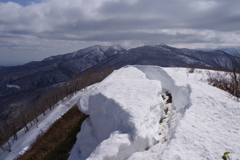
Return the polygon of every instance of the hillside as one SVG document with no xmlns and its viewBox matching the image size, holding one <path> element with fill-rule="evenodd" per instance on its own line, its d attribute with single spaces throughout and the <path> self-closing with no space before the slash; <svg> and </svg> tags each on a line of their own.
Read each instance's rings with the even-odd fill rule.
<svg viewBox="0 0 240 160">
<path fill-rule="evenodd" d="M 225 152 L 231 152 L 228 156 L 234 160 L 239 157 L 240 143 L 240 134 L 239 130 L 240 112 L 239 103 L 226 92 L 207 84 L 206 79 L 208 70 L 195 70 L 192 74 L 183 68 L 163 68 L 155 66 L 127 66 L 114 72 L 103 81 L 92 86 L 83 92 L 79 92 L 71 102 L 77 103 L 80 111 L 90 116 L 84 122 L 81 127 L 81 131 L 77 134 L 77 141 L 72 150 L 69 158 L 70 160 L 81 159 L 118 159 L 140 160 L 143 159 L 179 159 L 183 160 L 194 159 L 221 159 Z M 32 127 L 31 131 L 14 143 L 12 153 L 4 152 L 0 158 L 3 159 L 11 159 L 28 148 L 29 144 L 39 133 L 42 128 Z M 38 124 L 44 123 L 50 125 L 57 116 L 49 116 L 53 114 L 60 116 L 63 112 L 59 112 L 59 108 L 65 108 L 64 104 L 58 106 L 46 119 Z M 169 101 L 170 97 L 171 93 L 172 101 Z M 18 133 L 23 134 L 23 131 Z"/>
<path fill-rule="evenodd" d="M 79 98 L 79 96 L 84 92 L 80 91 L 79 90 L 72 98 L 68 99 L 62 100 L 60 104 L 52 110 L 47 111 L 45 117 L 43 114 L 38 117 L 39 121 L 36 123 L 30 123 L 27 125 L 31 128 L 30 129 L 27 133 L 23 127 L 17 134 L 18 138 L 18 140 L 17 141 L 13 141 L 11 137 L 8 142 L 11 144 L 11 152 L 0 150 L 0 159 L 3 160 L 12 160 L 18 156 L 18 155 L 22 154 L 28 149 L 31 144 L 37 137 L 39 135 L 43 133 L 58 119 L 66 112 L 76 103 Z M 5 146 L 10 146 L 7 144 L 5 144 Z"/>
<path fill-rule="evenodd" d="M 234 56 L 239 57 L 240 57 L 240 47 L 237 47 L 233 48 L 225 48 L 217 49 L 223 51 Z"/>
</svg>

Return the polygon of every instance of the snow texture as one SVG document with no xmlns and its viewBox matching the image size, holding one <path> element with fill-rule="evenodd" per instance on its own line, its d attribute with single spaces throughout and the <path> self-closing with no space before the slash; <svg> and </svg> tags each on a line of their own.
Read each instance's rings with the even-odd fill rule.
<svg viewBox="0 0 240 160">
<path fill-rule="evenodd" d="M 205 80 L 205 71 L 201 71 L 189 74 L 186 69 L 168 68 L 163 68 L 155 66 L 127 66 L 116 71 L 85 94 L 81 96 L 78 102 L 79 109 L 90 116 L 83 124 L 80 131 L 77 136 L 77 141 L 72 150 L 70 155 L 69 160 L 81 159 L 96 160 L 120 159 L 137 160 L 146 160 L 150 159 L 163 160 L 204 160 L 206 159 L 217 160 L 221 159 L 224 152 L 230 151 L 229 158 L 235 160 L 240 157 L 240 104 L 230 97 L 228 93 L 217 88 L 210 86 L 205 82 L 201 82 L 199 79 Z M 166 91 L 171 93 L 173 98 L 172 104 L 164 104 L 161 97 Z M 164 115 L 163 111 L 166 107 L 169 111 Z"/>
<path fill-rule="evenodd" d="M 160 81 L 152 80 L 147 79 L 144 73 L 134 67 L 127 67 L 116 71 L 94 88 L 90 90 L 79 99 L 78 104 L 80 110 L 86 114 L 91 115 L 82 125 L 81 131 L 77 136 L 78 141 L 74 148 L 80 150 L 81 154 L 71 154 L 69 159 L 86 159 L 86 158 L 94 160 L 105 159 L 126 159 L 136 152 L 143 151 L 157 142 L 156 135 L 158 135 L 158 125 L 160 120 L 163 116 L 164 105 L 161 96 L 162 90 Z"/>
</svg>

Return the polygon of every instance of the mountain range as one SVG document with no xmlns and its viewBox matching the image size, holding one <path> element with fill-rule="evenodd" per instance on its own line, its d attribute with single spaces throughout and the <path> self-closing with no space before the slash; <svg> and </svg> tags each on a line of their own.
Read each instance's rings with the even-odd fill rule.
<svg viewBox="0 0 240 160">
<path fill-rule="evenodd" d="M 227 53 L 237 57 L 240 57 L 240 47 L 235 47 L 237 48 L 223 48 L 218 50 L 221 50 Z"/>
<path fill-rule="evenodd" d="M 98 70 L 107 67 L 112 67 L 115 69 L 128 65 L 155 65 L 165 67 L 185 67 L 190 66 L 212 68 L 231 69 L 232 63 L 238 63 L 238 58 L 223 51 L 218 50 L 206 52 L 204 51 L 188 49 L 181 49 L 168 46 L 164 44 L 158 45 L 147 45 L 130 49 L 125 49 L 119 45 L 109 46 L 102 46 L 98 45 L 79 50 L 75 52 L 62 55 L 52 56 L 40 61 L 36 61 L 25 64 L 24 65 L 8 67 L 0 66 L 0 124 L 7 119 L 9 115 L 16 111 L 15 104 L 20 101 L 24 101 L 29 103 L 34 99 L 42 95 L 52 88 L 53 85 L 66 81 L 72 77 L 81 73 L 87 69 L 92 68 Z"/>
</svg>

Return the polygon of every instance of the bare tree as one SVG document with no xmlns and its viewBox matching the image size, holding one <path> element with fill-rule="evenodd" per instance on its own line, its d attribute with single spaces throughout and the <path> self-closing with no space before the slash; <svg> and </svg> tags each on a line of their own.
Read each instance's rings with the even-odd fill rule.
<svg viewBox="0 0 240 160">
<path fill-rule="evenodd" d="M 24 127 L 26 132 L 29 130 L 28 125 L 28 113 L 26 113 L 25 108 L 27 107 L 24 107 L 25 103 L 21 102 L 19 103 L 18 104 L 18 105 L 20 109 L 20 113 L 21 121 Z"/>
<path fill-rule="evenodd" d="M 8 151 L 11 152 L 11 144 L 8 140 L 8 139 L 11 135 L 12 134 L 8 132 L 10 131 L 6 131 L 1 128 L 0 131 L 0 149 L 4 151 Z"/>
<path fill-rule="evenodd" d="M 13 118 L 10 120 L 10 125 L 12 129 L 12 135 L 13 141 L 14 141 L 18 140 L 17 131 L 17 120 Z"/>
<path fill-rule="evenodd" d="M 187 69 L 188 73 L 194 73 L 195 68 L 196 68 L 193 64 L 189 64 L 188 66 L 187 64 Z"/>
<path fill-rule="evenodd" d="M 38 116 L 37 105 L 35 103 L 33 104 L 32 105 L 31 115 L 34 116 L 32 118 L 34 123 L 36 123 L 40 120 L 38 120 Z"/>
<path fill-rule="evenodd" d="M 239 80 L 239 73 L 237 73 L 240 67 L 240 59 L 236 59 L 238 60 L 234 62 L 233 60 L 232 62 L 232 66 L 231 71 L 232 69 L 232 82 L 233 80 L 232 85 L 233 91 L 233 95 L 237 97 L 240 97 L 240 93 Z"/>
<path fill-rule="evenodd" d="M 4 145 L 0 146 L 0 148 L 1 150 L 11 152 L 11 144 L 8 140 Z"/>
<path fill-rule="evenodd" d="M 240 66 L 238 62 L 239 61 L 232 61 L 232 65 L 231 70 L 225 71 L 226 72 L 220 71 L 222 72 L 217 71 L 214 73 L 209 72 L 207 73 L 208 77 L 207 81 L 212 85 L 224 90 L 228 92 L 239 100 L 240 94 L 240 75 L 239 70 Z"/>
</svg>

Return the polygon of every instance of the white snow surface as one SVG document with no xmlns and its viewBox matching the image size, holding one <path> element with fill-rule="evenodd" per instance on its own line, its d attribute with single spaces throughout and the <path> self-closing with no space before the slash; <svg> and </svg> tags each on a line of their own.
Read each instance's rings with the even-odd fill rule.
<svg viewBox="0 0 240 160">
<path fill-rule="evenodd" d="M 116 159 L 126 159 L 136 152 L 144 150 L 157 142 L 158 128 L 159 121 L 163 115 L 164 104 L 161 96 L 162 90 L 160 81 L 150 80 L 146 77 L 144 73 L 134 67 L 127 67 L 116 71 L 96 86 L 83 95 L 78 102 L 79 109 L 86 114 L 91 115 L 82 125 L 82 131 L 77 136 L 78 140 L 75 146 L 82 154 L 71 154 L 69 159 Z"/>
<path fill-rule="evenodd" d="M 198 160 L 220 160 L 225 152 L 232 152 L 228 155 L 229 159 L 235 160 L 240 157 L 240 104 L 230 97 L 228 93 L 217 88 L 211 86 L 204 82 L 206 74 L 204 70 L 198 70 L 191 74 L 186 72 L 186 69 L 168 68 L 163 68 L 155 66 L 127 66 L 114 72 L 103 81 L 89 90 L 79 98 L 78 103 L 79 109 L 86 114 L 91 115 L 83 123 L 80 131 L 77 136 L 77 141 L 72 150 L 70 155 L 69 160 L 81 160 L 85 159 L 92 160 L 126 160 L 147 160 L 151 159 L 155 160 L 187 160 L 191 159 Z M 166 100 L 163 101 L 162 96 L 166 91 L 171 92 L 173 99 L 172 104 L 165 104 Z M 162 111 L 168 107 L 167 115 Z"/>
</svg>

